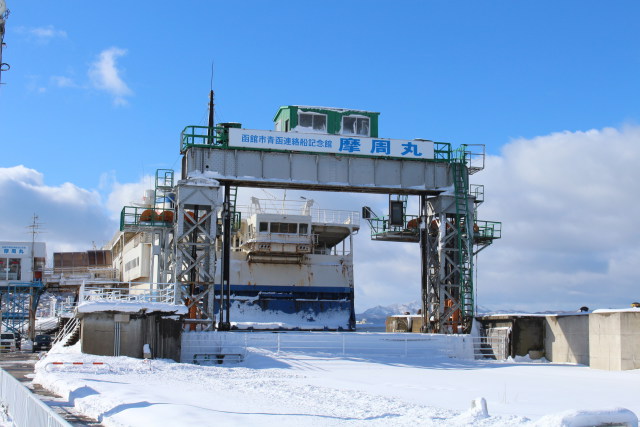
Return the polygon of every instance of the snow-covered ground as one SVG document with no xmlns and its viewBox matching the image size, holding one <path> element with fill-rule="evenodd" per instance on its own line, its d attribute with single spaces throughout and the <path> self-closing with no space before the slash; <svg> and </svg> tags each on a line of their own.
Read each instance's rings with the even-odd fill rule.
<svg viewBox="0 0 640 427">
<path fill-rule="evenodd" d="M 356 425 L 376 426 L 457 425 L 497 426 L 511 425 L 566 426 L 592 425 L 601 417 L 638 423 L 635 415 L 640 413 L 640 370 L 620 372 L 599 371 L 583 366 L 534 363 L 529 360 L 503 362 L 489 361 L 466 361 L 444 357 L 392 357 L 358 358 L 327 354 L 322 356 L 302 353 L 274 353 L 264 350 L 250 349 L 244 363 L 204 367 L 161 360 L 146 361 L 124 357 L 106 357 L 81 354 L 77 345 L 70 348 L 56 347 L 37 363 L 34 381 L 72 402 L 78 411 L 97 419 L 107 426 L 191 425 L 264 425 L 307 426 Z M 60 366 L 51 362 L 66 362 Z M 92 365 L 101 361 L 106 365 Z"/>
</svg>

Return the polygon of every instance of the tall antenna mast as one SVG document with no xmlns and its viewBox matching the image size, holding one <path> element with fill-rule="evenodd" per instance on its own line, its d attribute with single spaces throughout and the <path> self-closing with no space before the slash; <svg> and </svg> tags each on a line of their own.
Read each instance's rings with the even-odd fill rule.
<svg viewBox="0 0 640 427">
<path fill-rule="evenodd" d="M 3 40 L 5 32 L 5 22 L 9 15 L 10 11 L 6 7 L 5 0 L 0 0 L 0 85 L 1 83 L 1 75 L 3 71 L 8 71 L 10 68 L 9 64 L 2 62 L 2 50 L 5 45 Z"/>
<path fill-rule="evenodd" d="M 38 222 L 39 217 L 34 213 L 33 215 L 32 222 L 27 228 L 29 229 L 32 236 L 31 245 L 32 275 L 32 281 L 35 277 L 35 273 L 36 269 L 35 262 L 35 244 L 36 236 L 41 233 L 41 229 L 42 223 Z"/>
<path fill-rule="evenodd" d="M 213 145 L 214 131 L 214 111 L 215 107 L 214 102 L 213 79 L 214 66 L 212 61 L 211 75 L 210 84 L 209 102 L 208 123 L 208 131 L 209 143 Z"/>
</svg>

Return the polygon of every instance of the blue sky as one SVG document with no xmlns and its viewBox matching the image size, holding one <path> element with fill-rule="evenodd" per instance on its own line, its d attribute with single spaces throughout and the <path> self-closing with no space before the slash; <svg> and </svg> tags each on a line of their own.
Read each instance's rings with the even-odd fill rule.
<svg viewBox="0 0 640 427">
<path fill-rule="evenodd" d="M 240 121 L 246 128 L 271 129 L 273 115 L 282 104 L 322 105 L 380 111 L 380 136 L 403 139 L 424 138 L 461 144 L 485 144 L 494 170 L 479 174 L 477 182 L 487 184 L 487 219 L 504 220 L 511 237 L 484 252 L 478 272 L 497 289 L 482 296 L 481 306 L 518 306 L 504 297 L 507 284 L 518 300 L 531 299 L 529 286 L 519 294 L 513 278 L 522 276 L 522 265 L 506 266 L 504 252 L 521 255 L 532 272 L 548 269 L 549 289 L 599 265 L 604 278 L 620 281 L 612 272 L 621 242 L 612 242 L 610 251 L 597 248 L 580 257 L 571 245 L 535 246 L 536 234 L 517 234 L 527 227 L 513 228 L 534 211 L 508 202 L 525 193 L 533 206 L 543 207 L 534 220 L 545 216 L 545 204 L 563 206 L 559 213 L 575 212 L 575 217 L 613 214 L 611 229 L 617 221 L 638 222 L 633 218 L 617 218 L 617 209 L 579 205 L 571 198 L 581 196 L 580 188 L 559 192 L 574 164 L 592 164 L 576 182 L 587 184 L 606 157 L 610 162 L 603 173 L 626 173 L 610 179 L 612 188 L 591 196 L 601 201 L 638 173 L 615 162 L 636 157 L 640 100 L 640 3 L 632 1 L 448 2 L 423 1 L 227 2 L 211 1 L 157 2 L 9 1 L 3 59 L 12 69 L 3 73 L 0 91 L 0 168 L 5 168 L 5 196 L 23 207 L 0 206 L 6 237 L 25 225 L 35 209 L 47 224 L 50 247 L 73 248 L 108 239 L 114 233 L 113 216 L 123 195 L 158 168 L 179 168 L 178 137 L 184 125 L 206 123 L 207 98 L 213 62 L 217 121 Z M 401 302 L 417 299 L 413 285 L 393 297 L 382 283 L 362 291 L 362 304 Z M 542 178 L 557 177 L 556 187 L 539 188 L 541 180 L 527 179 L 544 169 Z M 555 170 L 545 169 L 563 156 L 565 142 L 575 148 Z M 407 281 L 415 280 L 415 261 L 396 267 L 407 272 Z M 363 243 L 363 253 L 375 255 L 386 249 Z M 541 300 L 537 306 L 568 305 L 563 299 Z M 553 274 L 560 259 L 571 259 L 564 265 L 562 280 Z M 94 226 L 76 230 L 84 215 L 93 218 Z M 628 294 L 611 300 L 610 305 L 627 303 Z M 567 246 L 561 256 L 548 257 L 559 246 Z M 635 253 L 637 245 L 629 241 L 625 254 Z M 412 253 L 417 249 L 400 247 L 392 251 Z M 612 145 L 621 151 L 603 157 Z M 25 197 L 24 190 L 34 191 L 34 197 Z M 567 229 L 575 222 L 572 215 L 567 220 Z M 540 193 L 537 205 L 531 196 Z M 497 197 L 491 206 L 492 190 Z"/>
</svg>

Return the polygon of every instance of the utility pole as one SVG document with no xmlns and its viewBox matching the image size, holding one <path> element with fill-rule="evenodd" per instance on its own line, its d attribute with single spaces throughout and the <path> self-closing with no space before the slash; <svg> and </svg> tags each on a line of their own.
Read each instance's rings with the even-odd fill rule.
<svg viewBox="0 0 640 427">
<path fill-rule="evenodd" d="M 36 312 L 39 295 L 36 285 L 38 285 L 36 278 L 36 266 L 35 245 L 36 235 L 40 233 L 42 223 L 37 222 L 39 218 L 34 212 L 31 225 L 27 226 L 32 236 L 31 243 L 31 281 L 33 286 L 30 288 L 29 309 L 29 318 L 28 337 L 32 342 L 35 338 L 35 324 Z M 39 286 L 43 286 L 42 279 L 42 275 L 39 279 Z"/>
</svg>

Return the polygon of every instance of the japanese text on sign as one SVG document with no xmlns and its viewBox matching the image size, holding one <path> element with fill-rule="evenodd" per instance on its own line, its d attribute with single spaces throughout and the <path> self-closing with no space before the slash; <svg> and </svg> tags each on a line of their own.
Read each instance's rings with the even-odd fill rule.
<svg viewBox="0 0 640 427">
<path fill-rule="evenodd" d="M 282 132 L 241 129 L 229 129 L 229 146 L 233 148 L 239 147 L 246 148 L 314 152 L 319 153 L 352 154 L 373 157 L 386 157 L 418 159 L 434 159 L 434 150 L 432 141 L 416 140 L 403 140 L 324 134 L 311 134 L 291 132 Z"/>
</svg>

